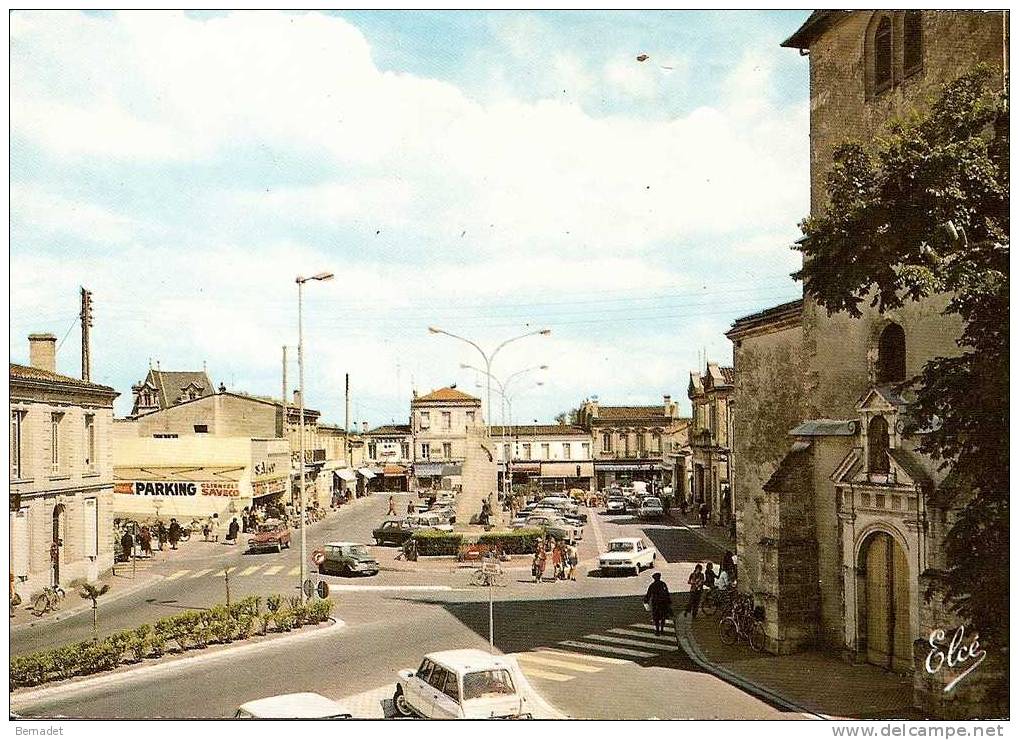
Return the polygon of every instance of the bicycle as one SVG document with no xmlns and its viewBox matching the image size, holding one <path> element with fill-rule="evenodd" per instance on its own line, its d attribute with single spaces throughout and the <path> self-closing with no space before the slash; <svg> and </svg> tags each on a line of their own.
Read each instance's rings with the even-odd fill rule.
<svg viewBox="0 0 1019 740">
<path fill-rule="evenodd" d="M 470 586 L 480 587 L 499 586 L 503 585 L 501 578 L 503 574 L 502 568 L 497 564 L 486 564 L 475 570 L 468 581 Z"/>
<path fill-rule="evenodd" d="M 744 599 L 734 600 L 732 614 L 722 618 L 719 623 L 719 637 L 722 643 L 730 646 L 736 644 L 740 638 L 746 639 L 752 650 L 758 652 L 763 651 L 765 643 L 765 635 L 762 621 L 755 612 L 752 600 Z"/>
<path fill-rule="evenodd" d="M 706 615 L 711 616 L 721 609 L 723 616 L 729 616 L 732 610 L 734 601 L 734 588 L 720 589 L 716 587 L 706 589 L 699 609 Z"/>
<path fill-rule="evenodd" d="M 41 616 L 49 611 L 56 611 L 59 606 L 60 601 L 65 597 L 66 593 L 59 585 L 55 586 L 48 586 L 44 588 L 42 593 L 35 599 L 33 606 L 33 612 L 35 616 Z"/>
</svg>

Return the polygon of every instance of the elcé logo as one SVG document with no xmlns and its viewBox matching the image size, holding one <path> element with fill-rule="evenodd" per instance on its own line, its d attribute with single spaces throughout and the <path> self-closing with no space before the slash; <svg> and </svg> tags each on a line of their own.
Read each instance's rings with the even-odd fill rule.
<svg viewBox="0 0 1019 740">
<path fill-rule="evenodd" d="M 134 484 L 134 494 L 139 495 L 170 496 L 193 496 L 197 495 L 197 484 L 193 482 L 145 482 L 139 481 Z"/>
<path fill-rule="evenodd" d="M 973 636 L 968 646 L 963 645 L 965 634 L 963 626 L 959 626 L 954 633 L 948 646 L 947 652 L 942 649 L 946 636 L 945 630 L 937 629 L 931 632 L 929 638 L 930 651 L 925 662 L 925 667 L 928 673 L 933 675 L 937 673 L 947 664 L 950 669 L 960 666 L 972 659 L 976 660 L 944 687 L 943 692 L 948 693 L 964 678 L 983 662 L 987 654 L 980 646 L 978 633 Z"/>
</svg>

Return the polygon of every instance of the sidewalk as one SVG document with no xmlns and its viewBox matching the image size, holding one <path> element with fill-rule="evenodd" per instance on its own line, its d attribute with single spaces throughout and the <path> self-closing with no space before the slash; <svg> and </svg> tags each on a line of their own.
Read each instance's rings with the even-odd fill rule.
<svg viewBox="0 0 1019 740">
<path fill-rule="evenodd" d="M 730 529 L 726 527 L 710 523 L 705 528 L 701 525 L 700 520 L 695 511 L 688 510 L 687 516 L 683 516 L 678 508 L 674 507 L 668 513 L 667 519 L 686 527 L 695 534 L 723 551 L 727 550 L 736 551 L 736 543 L 730 537 Z"/>
<path fill-rule="evenodd" d="M 912 680 L 867 664 L 855 665 L 816 650 L 781 656 L 754 652 L 742 641 L 731 647 L 722 644 L 718 636 L 717 619 L 701 615 L 695 620 L 680 618 L 678 626 L 684 648 L 694 660 L 729 683 L 778 704 L 825 719 L 923 719 L 922 715 L 912 706 Z"/>
</svg>

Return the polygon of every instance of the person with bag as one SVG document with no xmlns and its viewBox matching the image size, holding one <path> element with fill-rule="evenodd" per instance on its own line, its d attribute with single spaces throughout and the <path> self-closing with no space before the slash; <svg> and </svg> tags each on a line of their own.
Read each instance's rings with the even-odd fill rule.
<svg viewBox="0 0 1019 740">
<path fill-rule="evenodd" d="M 704 576 L 702 570 L 702 566 L 699 562 L 695 567 L 695 569 L 688 579 L 688 583 L 690 586 L 690 596 L 686 607 L 684 611 L 684 615 L 688 615 L 692 612 L 693 618 L 696 618 L 701 598 L 704 581 Z"/>
<path fill-rule="evenodd" d="M 568 576 L 569 580 L 576 581 L 576 569 L 579 563 L 579 558 L 577 549 L 575 545 L 571 544 L 567 548 Z"/>
<path fill-rule="evenodd" d="M 664 633 L 666 620 L 672 615 L 672 606 L 671 595 L 667 586 L 661 579 L 661 574 L 656 572 L 652 577 L 652 582 L 648 588 L 643 600 L 646 608 L 650 611 L 656 636 Z"/>
</svg>

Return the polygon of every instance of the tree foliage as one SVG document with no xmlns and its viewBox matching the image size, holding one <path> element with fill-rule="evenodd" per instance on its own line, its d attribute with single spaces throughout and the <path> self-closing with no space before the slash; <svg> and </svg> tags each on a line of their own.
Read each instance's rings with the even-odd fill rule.
<svg viewBox="0 0 1019 740">
<path fill-rule="evenodd" d="M 991 73 L 980 67 L 948 84 L 926 113 L 897 123 L 870 149 L 854 142 L 838 147 L 826 185 L 831 205 L 822 213 L 800 224 L 806 238 L 800 247 L 805 256 L 803 268 L 793 276 L 804 281 L 805 291 L 830 312 L 844 311 L 859 317 L 865 300 L 881 311 L 936 294 L 948 294 L 947 312 L 959 315 L 963 324 L 957 357 L 931 359 L 913 382 L 916 392 L 907 433 L 918 433 L 919 449 L 951 470 L 941 493 L 955 493 L 957 501 L 966 502 L 945 541 L 947 565 L 938 582 L 951 606 L 983 635 L 982 644 L 1007 651 L 1008 633 L 1009 389 L 1008 385 L 1009 305 L 1009 162 L 1008 101 L 1005 93 L 990 89 Z"/>
</svg>

